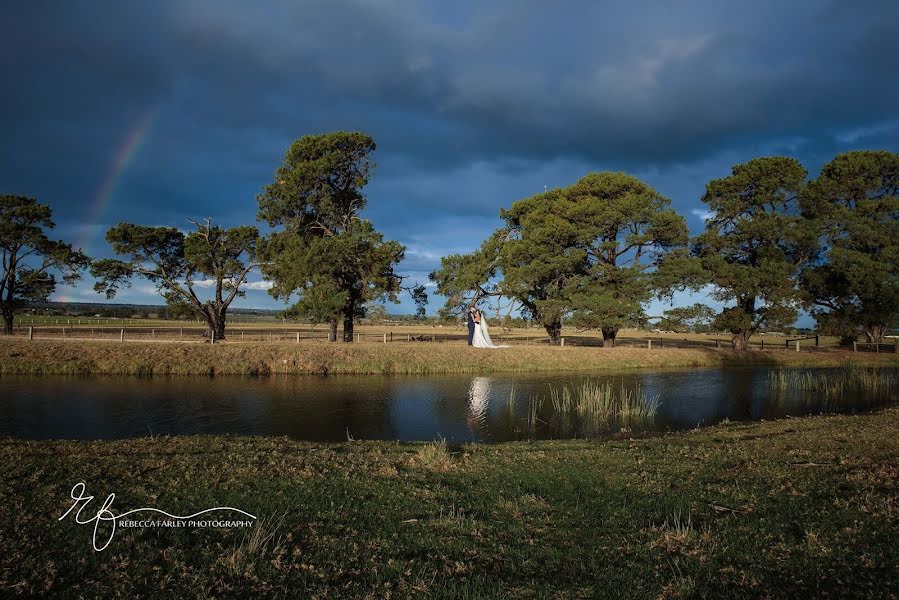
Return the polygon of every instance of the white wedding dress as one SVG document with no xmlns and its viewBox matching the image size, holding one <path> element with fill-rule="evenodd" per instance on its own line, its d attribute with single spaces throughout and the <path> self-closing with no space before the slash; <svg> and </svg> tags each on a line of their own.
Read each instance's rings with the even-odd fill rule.
<svg viewBox="0 0 899 600">
<path fill-rule="evenodd" d="M 508 348 L 511 346 L 505 345 L 495 345 L 490 337 L 486 318 L 481 318 L 480 323 L 476 323 L 472 344 L 473 347 L 482 348 L 489 348 L 493 349 L 500 348 Z"/>
</svg>

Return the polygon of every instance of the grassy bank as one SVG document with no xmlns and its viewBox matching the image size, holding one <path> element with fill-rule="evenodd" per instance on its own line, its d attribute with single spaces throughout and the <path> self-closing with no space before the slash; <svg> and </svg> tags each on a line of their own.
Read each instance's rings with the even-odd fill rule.
<svg viewBox="0 0 899 600">
<path fill-rule="evenodd" d="M 113 596 L 156 596 L 161 589 L 177 597 L 256 595 L 288 597 L 629 597 L 895 597 L 899 592 L 899 448 L 899 408 L 866 415 L 814 417 L 753 424 L 732 424 L 652 438 L 462 446 L 380 443 L 309 444 L 281 438 L 191 437 L 89 442 L 1 440 L 0 456 L 0 587 L 4 595 Z M 81 480 L 98 502 L 114 491 L 116 514 L 147 505 L 183 515 L 214 506 L 235 506 L 260 517 L 255 529 L 120 529 L 104 553 L 91 550 L 91 526 L 56 520 L 70 507 L 70 488 Z"/>
<path fill-rule="evenodd" d="M 40 375 L 63 374 L 172 375 L 259 375 L 283 373 L 323 374 L 400 374 L 513 372 L 764 365 L 833 367 L 853 363 L 862 366 L 899 366 L 899 355 L 863 353 L 829 350 L 800 352 L 780 350 L 737 352 L 733 350 L 617 348 L 515 346 L 500 350 L 477 350 L 458 344 L 404 343 L 385 344 L 379 343 L 343 344 L 312 343 L 298 344 L 186 344 L 141 342 L 31 341 L 0 338 L 0 374 L 25 374 Z"/>
</svg>

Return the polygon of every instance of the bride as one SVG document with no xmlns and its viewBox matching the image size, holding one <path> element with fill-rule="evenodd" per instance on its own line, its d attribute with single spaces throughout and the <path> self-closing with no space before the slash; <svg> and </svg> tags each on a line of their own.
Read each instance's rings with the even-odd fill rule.
<svg viewBox="0 0 899 600">
<path fill-rule="evenodd" d="M 475 325 L 474 336 L 472 340 L 472 346 L 479 348 L 506 348 L 511 347 L 506 345 L 494 345 L 488 331 L 487 319 L 481 314 L 479 310 L 475 310 L 473 314 Z"/>
</svg>

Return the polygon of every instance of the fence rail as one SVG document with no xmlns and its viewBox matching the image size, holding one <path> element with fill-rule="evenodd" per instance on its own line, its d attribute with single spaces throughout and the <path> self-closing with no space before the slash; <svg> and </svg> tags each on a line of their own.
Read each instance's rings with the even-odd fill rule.
<svg viewBox="0 0 899 600">
<path fill-rule="evenodd" d="M 206 327 L 153 327 L 131 326 L 127 327 L 76 325 L 41 325 L 37 326 L 17 325 L 12 335 L 29 339 L 60 340 L 68 339 L 75 340 L 148 341 L 197 343 L 210 342 Z M 231 343 L 253 342 L 290 343 L 328 342 L 329 334 L 326 329 L 244 328 L 229 327 L 226 331 L 226 342 Z M 752 341 L 747 345 L 749 350 L 781 350 L 824 351 L 838 349 L 860 352 L 899 353 L 899 340 L 883 343 L 856 342 L 850 345 L 824 347 L 819 345 L 817 335 L 806 338 L 783 340 L 764 340 Z M 465 344 L 467 339 L 467 331 L 416 333 L 398 331 L 384 332 L 354 332 L 353 339 L 357 342 L 382 343 L 416 342 Z M 685 338 L 663 337 L 632 338 L 623 336 L 615 340 L 616 347 L 639 347 L 653 349 L 678 348 L 691 349 L 728 349 L 732 347 L 731 340 L 723 335 L 721 339 L 698 340 Z M 507 334 L 498 332 L 492 336 L 496 343 L 522 345 L 550 345 L 547 336 L 536 333 L 532 335 Z M 563 338 L 563 346 L 600 347 L 607 345 L 600 336 L 575 336 Z M 808 340 L 815 340 L 815 344 L 801 344 Z"/>
</svg>

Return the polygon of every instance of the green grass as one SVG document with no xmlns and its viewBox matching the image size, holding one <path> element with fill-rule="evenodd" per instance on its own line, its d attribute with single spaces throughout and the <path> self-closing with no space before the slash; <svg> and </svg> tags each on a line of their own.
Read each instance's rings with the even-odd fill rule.
<svg viewBox="0 0 899 600">
<path fill-rule="evenodd" d="M 304 443 L 287 439 L 222 436 L 164 437 L 92 442 L 0 440 L 0 594 L 68 597 L 201 597 L 240 596 L 343 598 L 461 598 L 888 597 L 899 596 L 899 407 L 859 416 L 818 416 L 748 424 L 724 424 L 700 430 L 638 439 L 524 442 L 493 445 L 409 444 L 359 441 L 333 444 Z M 69 491 L 80 480 L 99 501 L 115 492 L 114 510 L 150 506 L 181 514 L 219 505 L 238 507 L 261 517 L 258 529 L 121 529 L 104 553 L 91 550 L 89 526 L 56 519 L 70 506 Z"/>
<path fill-rule="evenodd" d="M 114 375 L 264 375 L 284 373 L 319 374 L 408 374 L 612 370 L 642 368 L 671 368 L 758 365 L 836 367 L 851 363 L 868 366 L 899 366 L 899 354 L 855 353 L 837 350 L 800 352 L 780 350 L 742 352 L 722 349 L 635 348 L 555 347 L 524 345 L 498 350 L 473 349 L 458 343 L 344 343 L 182 344 L 177 343 L 26 340 L 0 337 L 0 374 L 41 375 L 109 374 Z"/>
</svg>

